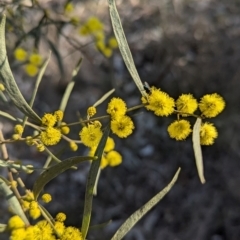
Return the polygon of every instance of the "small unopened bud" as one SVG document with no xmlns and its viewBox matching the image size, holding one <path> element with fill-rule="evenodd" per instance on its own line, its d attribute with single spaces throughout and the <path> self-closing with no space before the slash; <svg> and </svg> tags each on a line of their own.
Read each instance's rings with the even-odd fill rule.
<svg viewBox="0 0 240 240">
<path fill-rule="evenodd" d="M 26 165 L 26 170 L 24 171 L 28 174 L 30 174 L 34 171 L 33 166 L 34 165 Z"/>
<path fill-rule="evenodd" d="M 87 109 L 87 113 L 89 116 L 90 117 L 94 116 L 96 113 L 97 112 L 95 107 L 92 106 Z"/>
<path fill-rule="evenodd" d="M 74 141 L 70 141 L 72 142 L 69 142 L 69 146 L 72 151 L 77 151 L 78 147 L 78 146 Z"/>
</svg>

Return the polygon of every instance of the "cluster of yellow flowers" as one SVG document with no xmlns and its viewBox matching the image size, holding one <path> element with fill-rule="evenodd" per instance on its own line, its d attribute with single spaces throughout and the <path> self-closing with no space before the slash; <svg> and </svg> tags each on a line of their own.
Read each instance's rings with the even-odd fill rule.
<svg viewBox="0 0 240 240">
<path fill-rule="evenodd" d="M 126 103 L 121 99 L 119 98 L 112 98 L 108 105 L 107 112 L 110 115 L 111 121 L 110 123 L 112 132 L 121 138 L 125 138 L 129 136 L 132 132 L 134 128 L 134 125 L 130 117 L 126 115 L 127 109 Z M 102 125 L 99 121 L 92 121 L 87 124 L 87 125 L 83 127 L 79 134 L 82 142 L 85 146 L 92 148 L 97 146 L 103 134 L 101 129 Z M 96 112 L 96 108 L 95 107 L 91 107 L 87 110 L 88 116 L 88 117 L 92 117 Z"/>
<path fill-rule="evenodd" d="M 22 219 L 17 215 L 15 215 L 9 219 L 8 224 L 8 228 L 11 233 L 10 239 L 13 240 L 71 240 L 83 240 L 81 232 L 76 228 L 71 226 L 67 227 L 65 226 L 64 222 L 66 219 L 66 215 L 63 213 L 58 213 L 55 218 L 52 224 L 51 224 L 46 220 L 42 220 L 38 221 L 35 225 L 31 226 L 25 226 L 25 225 Z"/>
<path fill-rule="evenodd" d="M 190 94 L 182 94 L 176 101 L 172 98 L 166 93 L 154 87 L 150 87 L 148 97 L 142 97 L 142 102 L 145 106 L 147 110 L 153 111 L 157 116 L 168 116 L 173 113 L 177 114 L 178 119 L 169 125 L 168 132 L 171 138 L 178 140 L 183 140 L 187 138 L 192 131 L 190 122 L 182 118 L 190 116 L 193 116 L 195 111 L 199 108 L 201 115 L 196 117 L 207 118 L 211 118 L 215 117 L 222 112 L 225 106 L 225 101 L 221 96 L 216 93 L 204 95 L 198 104 L 197 100 Z M 212 145 L 217 137 L 218 133 L 216 127 L 212 123 L 206 122 L 202 124 L 200 131 L 200 141 L 201 145 Z"/>
<path fill-rule="evenodd" d="M 42 64 L 43 60 L 42 56 L 35 52 L 34 52 L 29 55 L 25 49 L 21 48 L 17 48 L 14 52 L 14 56 L 16 60 L 25 64 L 25 71 L 29 76 L 34 77 L 38 73 L 39 69 L 39 68 Z"/>
<path fill-rule="evenodd" d="M 101 129 L 102 124 L 98 121 L 94 121 L 87 124 L 87 125 L 83 127 L 81 131 L 79 133 L 80 138 L 83 144 L 88 147 L 92 148 L 97 146 L 103 134 L 103 133 Z"/>
<path fill-rule="evenodd" d="M 122 162 L 122 157 L 120 153 L 114 150 L 115 144 L 114 139 L 113 139 L 110 137 L 108 137 L 104 150 L 104 152 L 101 159 L 100 168 L 103 169 L 108 166 L 113 167 L 120 165 Z M 89 156 L 94 156 L 96 149 L 96 147 L 92 147 L 89 152 Z"/>
<path fill-rule="evenodd" d="M 106 57 L 111 57 L 114 49 L 118 47 L 118 44 L 115 37 L 111 37 L 106 41 L 105 35 L 104 32 L 104 26 L 102 22 L 97 18 L 95 17 L 91 17 L 86 21 L 84 25 L 82 25 L 79 31 L 80 34 L 84 36 L 93 36 L 96 48 Z"/>
<path fill-rule="evenodd" d="M 14 129 L 14 133 L 12 136 L 12 140 L 25 140 L 26 144 L 30 146 L 36 146 L 36 147 L 39 152 L 43 152 L 45 150 L 45 146 L 52 146 L 58 144 L 61 139 L 63 135 L 67 135 L 70 131 L 70 129 L 65 122 L 62 122 L 63 117 L 64 115 L 63 111 L 59 110 L 58 110 L 53 113 L 54 114 L 48 113 L 44 114 L 44 115 L 41 120 L 42 120 L 42 124 L 43 125 L 38 128 L 40 132 L 40 133 L 34 136 L 28 136 L 24 139 L 22 136 L 24 130 L 23 126 L 19 124 L 15 125 Z M 69 142 L 69 146 L 72 151 L 76 151 L 78 148 L 78 146 L 75 141 L 74 141 L 70 139 L 65 136 L 65 139 Z"/>
<path fill-rule="evenodd" d="M 24 196 L 21 199 L 21 203 L 24 210 L 24 211 L 28 211 L 29 215 L 32 219 L 36 219 L 40 217 L 41 215 L 41 211 L 39 207 L 38 202 L 34 200 L 34 197 L 32 192 L 31 191 L 27 191 L 29 192 Z M 52 199 L 51 195 L 47 193 L 46 193 L 42 195 L 42 201 L 45 203 L 49 203 Z"/>
<path fill-rule="evenodd" d="M 122 138 L 130 135 L 134 127 L 133 123 L 130 117 L 126 116 L 127 107 L 125 102 L 119 98 L 112 98 L 109 104 L 108 103 L 107 113 L 109 113 L 111 118 L 111 128 L 112 132 Z M 84 145 L 90 148 L 89 156 L 94 156 L 96 149 L 101 138 L 103 134 L 101 129 L 102 125 L 99 121 L 91 121 L 87 125 L 83 127 L 79 134 L 81 140 Z M 114 150 L 115 144 L 114 140 L 110 137 L 108 137 L 100 165 L 101 169 L 105 168 L 107 165 L 112 167 L 117 166 L 122 163 L 122 157 L 120 153 Z M 87 113 L 89 119 L 96 114 L 96 108 L 92 106 L 88 108 Z"/>
<path fill-rule="evenodd" d="M 67 1 L 64 7 L 64 15 L 69 18 L 70 18 L 70 23 L 75 26 L 78 26 L 80 21 L 79 22 L 79 17 L 74 14 L 74 11 L 75 7 L 72 2 L 69 2 Z"/>
<path fill-rule="evenodd" d="M 110 125 L 111 123 L 111 129 L 114 134 L 121 138 L 125 138 L 132 134 L 134 128 L 134 124 L 130 117 L 126 115 L 127 109 L 126 103 L 121 99 L 119 98 L 112 98 L 108 105 L 107 112 L 109 115 L 110 113 L 111 120 Z"/>
</svg>

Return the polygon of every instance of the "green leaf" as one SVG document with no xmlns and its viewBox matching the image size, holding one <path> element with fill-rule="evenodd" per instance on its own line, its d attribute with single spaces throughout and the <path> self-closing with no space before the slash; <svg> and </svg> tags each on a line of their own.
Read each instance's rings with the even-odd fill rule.
<svg viewBox="0 0 240 240">
<path fill-rule="evenodd" d="M 112 93 L 116 90 L 114 89 L 113 89 L 109 91 L 101 97 L 98 101 L 93 104 L 94 107 L 96 107 L 106 100 L 111 94 L 112 96 Z"/>
<path fill-rule="evenodd" d="M 53 179 L 57 176 L 73 166 L 84 161 L 93 160 L 93 157 L 89 157 L 77 156 L 75 157 L 69 158 L 51 167 L 43 172 L 37 179 L 34 184 L 33 189 L 33 193 L 36 200 L 37 200 L 38 197 L 44 186 Z"/>
<path fill-rule="evenodd" d="M 5 36 L 5 27 L 6 17 L 5 15 L 1 18 L 0 29 L 0 79 L 5 87 L 6 91 L 16 107 L 22 112 L 30 118 L 39 123 L 41 123 L 41 119 L 40 118 L 32 109 L 28 104 L 22 95 L 16 83 L 10 68 L 8 60 L 6 51 Z"/>
<path fill-rule="evenodd" d="M 175 183 L 177 179 L 181 169 L 179 168 L 175 174 L 173 178 L 169 184 L 161 191 L 151 199 L 144 205 L 130 216 L 122 225 L 117 231 L 111 240 L 119 240 L 123 238 L 133 227 L 141 218 L 159 202 L 164 196 L 168 193 Z"/>
<path fill-rule="evenodd" d="M 117 40 L 120 51 L 127 68 L 133 79 L 140 92 L 143 96 L 147 96 L 147 94 L 145 90 L 142 82 L 139 76 L 134 63 L 131 52 L 128 45 L 122 26 L 120 18 L 116 7 L 115 0 L 108 0 L 109 10 L 113 28 L 115 36 Z"/>
<path fill-rule="evenodd" d="M 195 158 L 195 160 L 199 177 L 202 184 L 203 184 L 207 181 L 205 181 L 204 173 L 203 160 L 201 147 L 200 142 L 200 132 L 202 120 L 201 118 L 197 118 L 197 119 L 194 125 L 193 130 L 192 139 L 193 143 L 193 147 Z"/>
<path fill-rule="evenodd" d="M 47 66 L 49 62 L 51 56 L 51 52 L 49 52 L 48 57 L 45 61 L 43 65 L 41 67 L 38 74 L 37 79 L 35 83 L 34 89 L 32 95 L 29 105 L 31 106 L 29 107 L 33 107 L 33 105 L 38 89 L 39 85 L 41 82 L 43 76 L 45 72 Z"/>
<path fill-rule="evenodd" d="M 100 166 L 100 163 L 106 142 L 109 135 L 110 129 L 110 128 L 109 124 L 106 128 L 97 148 L 95 154 L 96 157 L 97 155 L 97 160 L 93 161 L 91 165 L 91 167 L 89 171 L 88 178 L 86 186 L 85 199 L 84 206 L 84 210 L 82 224 L 81 230 L 83 238 L 85 240 L 86 236 L 87 235 L 90 223 L 92 208 L 92 203 L 94 191 L 94 187 L 96 183 L 98 171 Z"/>
<path fill-rule="evenodd" d="M 2 116 L 9 119 L 13 121 L 19 121 L 17 119 L 8 113 L 5 112 L 0 110 L 0 116 Z M 20 120 L 20 122 L 21 122 L 21 121 Z"/>
<path fill-rule="evenodd" d="M 0 92 L 0 97 L 1 99 L 4 103 L 8 103 L 8 100 L 5 95 L 1 90 Z"/>
<path fill-rule="evenodd" d="M 82 62 L 82 58 L 80 58 L 72 73 L 72 79 L 68 84 L 62 99 L 61 102 L 59 109 L 63 111 L 64 112 L 68 101 L 71 94 L 73 88 L 75 84 L 75 78 L 81 67 Z"/>
<path fill-rule="evenodd" d="M 44 168 L 47 168 L 51 162 L 53 160 L 57 162 L 58 163 L 62 162 L 62 160 L 61 160 L 54 154 L 45 146 L 45 150 L 48 154 L 50 158 L 48 158 L 48 162 L 44 164 Z M 72 166 L 71 169 L 75 169 L 76 171 L 77 167 L 76 166 Z"/>
<path fill-rule="evenodd" d="M 2 192 L 8 202 L 9 206 L 15 214 L 19 216 L 22 219 L 26 226 L 29 226 L 30 224 L 18 200 L 10 188 L 2 178 L 0 178 L 0 192 Z"/>
<path fill-rule="evenodd" d="M 35 84 L 32 95 L 29 105 L 32 109 L 35 99 L 38 89 L 40 83 L 42 79 L 43 75 L 45 72 L 47 66 L 49 62 L 51 56 L 51 52 L 50 51 L 47 59 L 46 59 L 44 63 L 41 67 L 38 74 L 37 79 L 35 83 Z M 22 126 L 25 127 L 25 125 L 28 119 L 28 116 L 25 116 L 23 122 Z"/>
</svg>

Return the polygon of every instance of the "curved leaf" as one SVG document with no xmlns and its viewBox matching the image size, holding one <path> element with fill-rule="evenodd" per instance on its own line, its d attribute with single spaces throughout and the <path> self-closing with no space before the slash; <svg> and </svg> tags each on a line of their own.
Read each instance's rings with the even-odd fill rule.
<svg viewBox="0 0 240 240">
<path fill-rule="evenodd" d="M 42 78 L 44 74 L 48 64 L 51 56 L 51 52 L 50 51 L 46 60 L 45 60 L 39 71 L 36 82 L 35 83 L 34 89 L 32 95 L 29 105 L 31 106 L 29 107 L 33 107 L 33 105 L 37 92 L 39 85 L 41 82 Z"/>
<path fill-rule="evenodd" d="M 169 184 L 161 191 L 151 199 L 144 205 L 129 217 L 122 225 L 117 231 L 111 240 L 119 240 L 123 238 L 132 228 L 146 213 L 150 210 L 168 193 L 175 183 L 177 179 L 181 169 L 179 168 L 175 174 L 173 178 Z"/>
<path fill-rule="evenodd" d="M 143 96 L 147 96 L 147 94 L 145 90 L 142 82 L 139 76 L 134 63 L 131 52 L 128 45 L 124 32 L 122 27 L 120 18 L 116 7 L 115 0 L 108 0 L 109 10 L 113 28 L 115 36 L 117 40 L 121 54 L 128 70 L 140 92 Z"/>
<path fill-rule="evenodd" d="M 84 206 L 84 210 L 82 224 L 81 230 L 83 238 L 85 240 L 86 236 L 87 235 L 90 223 L 92 208 L 92 201 L 94 193 L 94 187 L 96 183 L 97 179 L 98 171 L 99 171 L 100 163 L 106 142 L 109 135 L 110 129 L 110 125 L 108 125 L 105 130 L 94 155 L 97 156 L 97 160 L 93 161 L 88 175 L 88 181 L 87 179 L 85 198 Z"/>
<path fill-rule="evenodd" d="M 204 173 L 203 160 L 201 147 L 200 142 L 200 132 L 202 120 L 201 118 L 197 118 L 197 119 L 194 125 L 193 130 L 192 139 L 193 143 L 193 147 L 195 158 L 198 173 L 201 183 L 204 184 L 205 182 Z"/>
<path fill-rule="evenodd" d="M 96 107 L 106 100 L 115 90 L 116 89 L 113 89 L 109 91 L 101 97 L 98 101 L 93 104 L 94 107 Z"/>
<path fill-rule="evenodd" d="M 33 188 L 33 193 L 36 200 L 37 200 L 38 197 L 44 186 L 53 179 L 57 176 L 73 166 L 84 161 L 93 160 L 93 157 L 89 157 L 77 156 L 75 157 L 69 158 L 51 167 L 43 172 L 38 178 L 35 182 Z"/>
<path fill-rule="evenodd" d="M 72 73 L 72 79 L 68 84 L 61 101 L 59 109 L 63 111 L 64 112 L 67 105 L 67 103 L 71 94 L 73 88 L 75 84 L 75 78 L 81 67 L 82 62 L 82 58 L 80 58 L 75 67 Z"/>
<path fill-rule="evenodd" d="M 22 219 L 26 226 L 29 226 L 30 224 L 18 200 L 10 188 L 2 178 L 0 178 L 0 191 L 4 194 L 6 199 L 8 202 L 9 206 L 15 214 L 19 216 Z"/>
<path fill-rule="evenodd" d="M 5 117 L 13 121 L 19 121 L 17 119 L 8 113 L 5 112 L 0 110 L 0 116 L 1 116 Z M 21 120 L 20 121 L 21 123 Z"/>
<path fill-rule="evenodd" d="M 0 29 L 0 79 L 3 83 L 5 87 L 6 91 L 16 107 L 22 112 L 30 118 L 39 123 L 41 123 L 41 119 L 40 118 L 32 109 L 28 104 L 22 95 L 16 83 L 10 68 L 8 60 L 6 51 L 5 36 L 5 27 L 6 17 L 5 15 L 1 18 Z"/>
</svg>

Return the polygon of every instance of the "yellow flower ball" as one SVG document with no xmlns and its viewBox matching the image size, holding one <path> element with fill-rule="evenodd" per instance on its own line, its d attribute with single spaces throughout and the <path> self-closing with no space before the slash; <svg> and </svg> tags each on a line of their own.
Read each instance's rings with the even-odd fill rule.
<svg viewBox="0 0 240 240">
<path fill-rule="evenodd" d="M 11 231 L 11 235 L 9 239 L 12 240 L 23 240 L 23 239 L 25 240 L 26 238 L 27 233 L 25 229 L 26 228 L 17 228 L 19 229 L 15 229 Z"/>
<path fill-rule="evenodd" d="M 40 235 L 41 237 L 41 231 L 36 225 L 34 226 L 30 226 L 27 228 L 26 229 L 26 237 L 23 239 L 25 240 L 38 239 L 39 237 Z"/>
<path fill-rule="evenodd" d="M 52 234 L 53 232 L 53 230 L 50 224 L 45 220 L 42 220 L 38 222 L 35 226 L 39 228 L 40 230 L 41 237 L 40 239 L 52 240 L 56 238 L 53 238 Z"/>
<path fill-rule="evenodd" d="M 38 67 L 33 64 L 30 63 L 26 65 L 25 68 L 25 72 L 31 77 L 37 76 L 35 75 L 37 74 L 39 69 L 38 68 Z"/>
<path fill-rule="evenodd" d="M 126 116 L 122 116 L 112 120 L 111 123 L 111 129 L 113 133 L 117 135 L 117 136 L 121 138 L 125 138 L 129 136 L 133 131 L 134 127 L 134 125 L 130 117 Z"/>
<path fill-rule="evenodd" d="M 215 117 L 220 113 L 222 112 L 225 107 L 225 102 L 223 98 L 219 95 L 216 93 L 212 94 L 208 94 L 202 97 L 199 104 L 199 108 L 203 115 L 206 117 L 210 118 Z"/>
<path fill-rule="evenodd" d="M 15 215 L 11 217 L 8 222 L 8 228 L 11 229 L 16 229 L 25 227 L 25 225 L 23 221 L 18 215 Z"/>
<path fill-rule="evenodd" d="M 122 162 L 122 156 L 116 151 L 110 151 L 110 152 L 106 154 L 106 158 L 108 162 L 108 164 L 112 167 L 114 167 L 120 165 Z"/>
<path fill-rule="evenodd" d="M 48 146 L 55 145 L 61 140 L 61 133 L 58 129 L 51 127 L 47 127 L 44 132 L 43 130 L 40 135 L 40 139 L 44 145 Z"/>
<path fill-rule="evenodd" d="M 177 140 L 182 140 L 186 139 L 191 132 L 192 132 L 190 122 L 186 120 L 177 120 L 170 124 L 167 130 L 169 134 L 170 137 Z"/>
<path fill-rule="evenodd" d="M 62 121 L 64 114 L 62 110 L 58 110 L 54 112 L 54 116 L 55 116 L 57 121 Z"/>
<path fill-rule="evenodd" d="M 148 100 L 144 97 L 141 98 L 143 104 L 146 104 L 146 100 L 147 102 L 148 101 L 147 105 L 145 106 L 147 110 L 153 111 L 155 115 L 160 116 L 167 116 L 173 113 L 174 111 L 174 105 L 175 107 L 174 99 L 172 98 L 166 93 L 160 90 L 155 88 L 156 87 L 151 87 L 150 93 L 148 97 Z"/>
<path fill-rule="evenodd" d="M 22 137 L 18 134 L 13 134 L 12 137 L 13 140 L 18 140 Z"/>
<path fill-rule="evenodd" d="M 59 236 L 61 236 L 63 233 L 65 229 L 65 226 L 63 222 L 57 221 L 54 223 L 54 228 L 55 228 Z"/>
<path fill-rule="evenodd" d="M 97 146 L 103 134 L 100 128 L 90 124 L 90 125 L 83 127 L 79 134 L 81 140 L 84 145 L 88 147 L 92 147 Z"/>
<path fill-rule="evenodd" d="M 37 144 L 37 148 L 38 152 L 42 152 L 46 149 L 45 148 L 44 144 L 40 143 L 41 144 Z"/>
<path fill-rule="evenodd" d="M 25 200 L 29 202 L 30 202 L 34 200 L 34 196 L 33 192 L 29 191 L 28 192 L 23 198 Z"/>
<path fill-rule="evenodd" d="M 107 158 L 103 155 L 101 159 L 100 166 L 101 169 L 103 169 L 108 166 L 109 163 L 108 162 Z"/>
<path fill-rule="evenodd" d="M 43 60 L 41 56 L 42 55 L 36 54 L 38 53 L 34 53 L 30 55 L 29 60 L 30 63 L 38 67 L 42 64 Z"/>
<path fill-rule="evenodd" d="M 106 48 L 102 49 L 102 51 L 101 51 L 104 56 L 108 58 L 112 56 L 112 49 L 108 47 L 104 47 Z"/>
<path fill-rule="evenodd" d="M 218 134 L 216 127 L 211 123 L 205 122 L 207 123 L 202 124 L 200 131 L 200 144 L 203 145 L 211 145 L 213 144 L 215 139 L 217 138 Z"/>
<path fill-rule="evenodd" d="M 49 203 L 52 199 L 51 195 L 47 193 L 43 194 L 41 198 L 44 203 Z"/>
<path fill-rule="evenodd" d="M 79 240 L 83 240 L 81 232 L 80 233 L 79 229 L 72 227 L 66 227 L 61 237 L 61 240 L 72 240 L 70 239 Z"/>
<path fill-rule="evenodd" d="M 110 137 L 108 137 L 104 150 L 104 152 L 108 152 L 114 149 L 115 145 L 114 139 Z"/>
<path fill-rule="evenodd" d="M 108 46 L 113 49 L 117 48 L 118 47 L 118 43 L 115 37 L 110 37 L 108 41 Z"/>
<path fill-rule="evenodd" d="M 14 132 L 21 135 L 23 132 L 23 126 L 19 124 L 17 124 L 16 126 L 15 124 L 14 131 Z"/>
<path fill-rule="evenodd" d="M 53 127 L 55 124 L 57 120 L 56 116 L 52 114 L 48 113 L 44 114 L 44 115 L 41 120 L 42 120 L 42 125 L 48 126 L 49 127 Z"/>
<path fill-rule="evenodd" d="M 30 205 L 30 202 L 26 201 L 22 201 L 22 206 L 24 210 L 28 210 Z"/>
<path fill-rule="evenodd" d="M 92 18 L 89 18 L 86 24 L 88 27 L 91 33 L 93 33 L 97 31 L 103 31 L 103 25 L 99 19 L 95 17 L 90 17 Z"/>
<path fill-rule="evenodd" d="M 96 112 L 96 107 L 92 106 L 87 109 L 87 113 L 89 117 L 92 117 L 96 114 L 97 110 Z"/>
<path fill-rule="evenodd" d="M 14 51 L 14 55 L 15 59 L 19 61 L 19 62 L 23 62 L 26 61 L 28 53 L 27 55 L 27 52 L 22 48 L 18 48 Z"/>
<path fill-rule="evenodd" d="M 188 115 L 186 114 L 193 114 L 196 109 L 197 109 L 198 105 L 197 100 L 194 98 L 193 98 L 192 94 L 183 94 L 177 99 L 176 104 L 177 110 L 181 112 L 182 113 L 186 113 L 181 115 L 186 116 Z"/>
<path fill-rule="evenodd" d="M 113 118 L 125 115 L 127 110 L 127 107 L 125 101 L 124 101 L 120 98 L 114 98 L 116 97 L 112 98 L 108 105 L 107 112 L 107 113 L 111 115 L 112 117 Z"/>
<path fill-rule="evenodd" d="M 29 210 L 29 215 L 34 219 L 36 219 L 40 217 L 41 216 L 41 212 L 39 208 L 38 203 L 36 201 L 32 201 L 31 203 L 30 201 Z"/>
<path fill-rule="evenodd" d="M 57 214 L 56 217 L 56 221 L 63 222 L 66 220 L 66 214 L 65 214 L 61 212 Z"/>
</svg>

